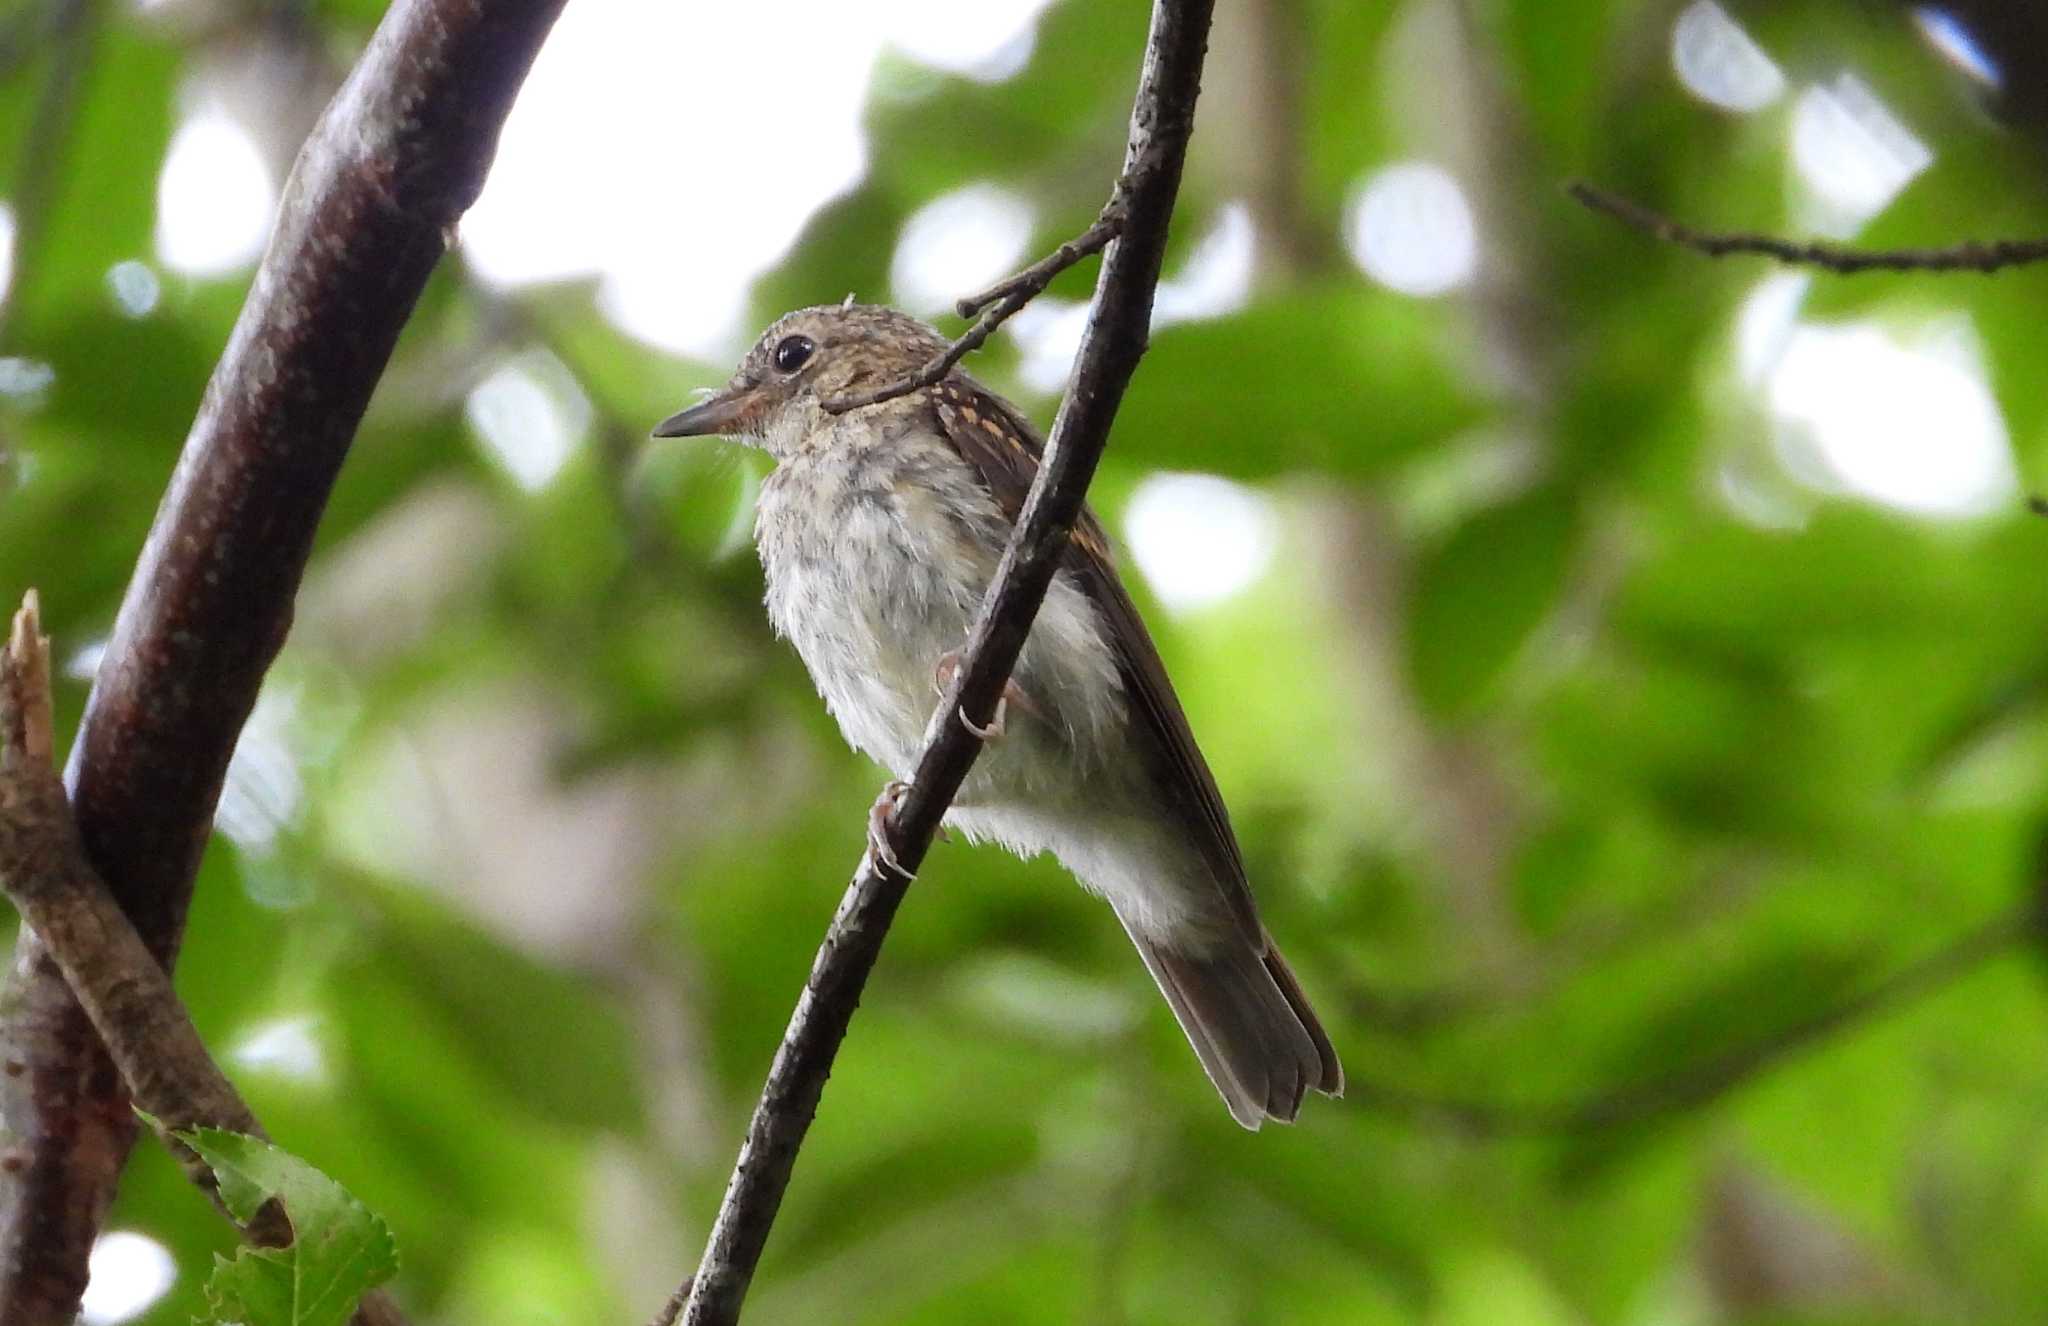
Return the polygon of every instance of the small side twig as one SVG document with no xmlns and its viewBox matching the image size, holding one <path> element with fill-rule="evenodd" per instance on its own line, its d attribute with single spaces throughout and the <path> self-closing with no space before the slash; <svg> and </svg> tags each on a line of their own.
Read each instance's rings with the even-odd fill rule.
<svg viewBox="0 0 2048 1326">
<path fill-rule="evenodd" d="M 694 1283 L 694 1276 L 686 1276 L 651 1322 L 649 1326 L 675 1326 L 688 1302 Z"/>
<path fill-rule="evenodd" d="M 1121 175 L 1094 236 L 1106 243 L 1109 217 L 1119 218 L 1118 243 L 1105 254 L 1077 360 L 1036 477 L 946 693 L 932 715 L 912 783 L 887 825 L 902 875 L 866 853 L 827 931 L 754 1110 L 684 1311 L 683 1326 L 729 1326 L 736 1322 L 837 1053 L 896 911 L 982 744 L 955 715 L 984 728 L 991 721 L 1037 611 L 1062 561 L 1123 395 L 1146 347 L 1152 307 L 1192 127 L 1214 0 L 1155 0 Z M 1021 285 L 998 297 L 998 308 L 1028 287 Z"/>
<path fill-rule="evenodd" d="M 135 1105 L 158 1120 L 165 1141 L 193 1181 L 222 1211 L 216 1177 L 206 1163 L 172 1134 L 200 1127 L 219 1128 L 263 1138 L 262 1126 L 206 1049 L 171 982 L 86 856 L 53 760 L 49 639 L 41 633 L 37 594 L 29 590 L 0 655 L 0 867 L 0 887 L 50 952 L 119 1070 Z M 281 1204 L 267 1201 L 242 1231 L 253 1245 L 289 1247 L 294 1235 Z M 355 1320 L 362 1326 L 402 1326 L 403 1319 L 385 1298 L 366 1298 Z"/>
<path fill-rule="evenodd" d="M 1756 232 L 1718 232 L 1699 229 L 1584 181 L 1573 181 L 1565 188 L 1569 196 L 1587 208 L 1609 216 L 1656 239 L 1693 250 L 1710 257 L 1738 255 L 1764 256 L 1788 265 L 1814 267 L 1844 276 L 1874 271 L 1975 272 L 1987 275 L 2008 268 L 2048 260 L 2048 239 L 1967 242 L 1939 248 L 1861 249 L 1822 242 L 1800 242 Z"/>
<path fill-rule="evenodd" d="M 823 409 L 834 415 L 898 398 L 939 382 L 968 354 L 981 347 L 1002 323 L 1045 290 L 1057 276 L 1084 258 L 1105 248 L 1123 229 L 1122 205 L 1114 200 L 1088 229 L 1060 246 L 1044 258 L 978 294 L 959 300 L 955 307 L 962 318 L 982 314 L 970 329 L 916 372 L 875 389 L 835 396 L 821 402 Z"/>
</svg>

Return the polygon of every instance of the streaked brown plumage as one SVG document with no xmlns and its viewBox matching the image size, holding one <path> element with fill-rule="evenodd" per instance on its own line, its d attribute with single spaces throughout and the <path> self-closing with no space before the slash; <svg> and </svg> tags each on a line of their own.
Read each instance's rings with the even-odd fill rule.
<svg viewBox="0 0 2048 1326">
<path fill-rule="evenodd" d="M 765 449 L 777 462 L 760 495 L 756 532 L 773 625 L 795 645 L 850 743 L 907 779 L 934 702 L 934 669 L 962 645 L 1036 472 L 1043 444 L 1017 408 L 957 370 L 928 389 L 833 416 L 820 401 L 903 378 L 945 348 L 934 329 L 893 309 L 848 304 L 797 310 L 767 329 L 723 391 L 657 427 L 657 437 L 725 433 Z M 1048 850 L 1113 907 L 1234 1118 L 1250 1129 L 1269 1118 L 1292 1120 L 1307 1089 L 1340 1093 L 1343 1070 L 1313 1010 L 1259 919 L 1227 812 L 1146 629 L 1116 573 L 1108 540 L 1094 515 L 1085 511 L 1012 677 L 1019 696 L 1000 739 L 977 762 L 945 822 L 1026 856 Z"/>
</svg>

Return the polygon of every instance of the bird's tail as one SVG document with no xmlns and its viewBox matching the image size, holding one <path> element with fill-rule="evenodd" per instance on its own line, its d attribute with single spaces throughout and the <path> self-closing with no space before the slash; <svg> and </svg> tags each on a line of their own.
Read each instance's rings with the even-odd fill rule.
<svg viewBox="0 0 2048 1326">
<path fill-rule="evenodd" d="M 1209 1077 L 1239 1125 L 1255 1130 L 1268 1118 L 1292 1123 L 1308 1088 L 1337 1096 L 1343 1091 L 1343 1071 L 1333 1047 L 1292 972 L 1267 935 L 1258 944 L 1235 930 L 1200 957 L 1181 953 L 1143 934 L 1126 919 L 1124 925 Z"/>
</svg>

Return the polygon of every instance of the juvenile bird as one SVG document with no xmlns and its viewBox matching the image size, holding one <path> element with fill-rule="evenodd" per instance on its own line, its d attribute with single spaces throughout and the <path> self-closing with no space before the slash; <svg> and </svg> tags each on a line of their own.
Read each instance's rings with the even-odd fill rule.
<svg viewBox="0 0 2048 1326">
<path fill-rule="evenodd" d="M 1037 469 L 1043 443 L 1020 410 L 957 369 L 929 388 L 833 415 L 822 402 L 903 379 L 944 351 L 947 343 L 932 327 L 890 308 L 849 304 L 799 309 L 768 327 L 722 390 L 655 427 L 655 437 L 724 434 L 765 450 L 776 464 L 758 494 L 756 532 L 772 626 L 796 648 L 848 741 L 903 779 L 912 776 L 937 689 L 949 680 Z M 1259 919 L 1227 812 L 1148 633 L 1116 572 L 1102 525 L 1085 510 L 1020 656 L 986 749 L 944 819 L 972 840 L 993 840 L 1025 858 L 1047 850 L 1112 906 L 1236 1122 L 1254 1130 L 1266 1119 L 1294 1120 L 1306 1090 L 1341 1093 L 1343 1069 L 1308 1000 Z"/>
</svg>

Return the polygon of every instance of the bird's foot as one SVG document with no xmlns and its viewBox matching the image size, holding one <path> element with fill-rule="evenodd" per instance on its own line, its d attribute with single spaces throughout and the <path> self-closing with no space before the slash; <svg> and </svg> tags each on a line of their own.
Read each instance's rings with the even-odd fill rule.
<svg viewBox="0 0 2048 1326">
<path fill-rule="evenodd" d="M 957 709 L 959 721 L 974 736 L 985 743 L 998 740 L 1004 736 L 1006 729 L 1006 718 L 1008 701 L 1007 692 L 1004 696 L 999 697 L 991 721 L 985 726 L 977 726 L 968 716 L 964 704 Z"/>
<path fill-rule="evenodd" d="M 972 734 L 984 742 L 999 740 L 1005 735 L 1008 706 L 1013 702 L 1025 713 L 1037 716 L 1039 711 L 1015 680 L 1011 678 L 1006 682 L 990 721 L 986 726 L 977 725 L 966 713 L 964 705 L 957 711 L 960 722 Z M 935 669 L 935 689 L 943 696 L 950 687 L 962 660 L 962 651 L 957 649 L 948 651 L 940 657 Z"/>
<path fill-rule="evenodd" d="M 867 842 L 869 854 L 879 868 L 895 874 L 907 882 L 915 878 L 914 873 L 903 867 L 890 841 L 890 831 L 893 820 L 912 784 L 903 780 L 893 780 L 886 785 L 869 810 L 867 825 Z"/>
</svg>

